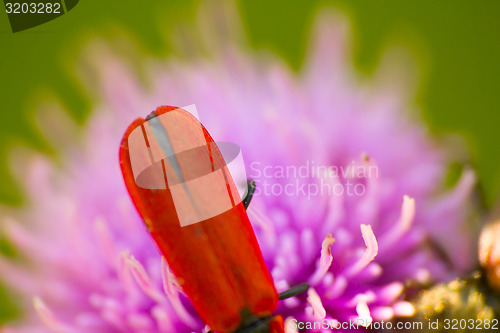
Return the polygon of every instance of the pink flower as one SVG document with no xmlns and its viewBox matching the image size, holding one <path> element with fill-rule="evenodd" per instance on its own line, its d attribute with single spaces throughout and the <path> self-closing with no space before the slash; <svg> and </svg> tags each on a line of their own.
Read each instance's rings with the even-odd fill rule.
<svg viewBox="0 0 500 333">
<path fill-rule="evenodd" d="M 259 190 L 248 211 L 265 257 L 279 292 L 302 281 L 312 285 L 307 293 L 281 302 L 278 311 L 287 318 L 287 331 L 293 321 L 319 321 L 325 318 L 341 323 L 350 319 L 389 320 L 396 316 L 412 316 L 413 306 L 404 300 L 405 282 L 411 281 L 416 285 L 445 280 L 469 270 L 475 257 L 472 244 L 474 237 L 462 228 L 470 210 L 469 195 L 476 179 L 471 171 L 465 171 L 454 189 L 445 192 L 442 186 L 447 164 L 445 155 L 430 139 L 422 125 L 409 114 L 409 97 L 404 87 L 385 84 L 370 84 L 356 79 L 349 62 L 347 29 L 342 17 L 326 13 L 319 17 L 304 67 L 299 74 L 294 73 L 277 57 L 242 50 L 232 37 L 218 39 L 208 32 L 206 41 L 212 45 L 210 57 L 145 59 L 147 84 L 140 82 L 124 58 L 117 56 L 105 44 L 96 42 L 89 49 L 90 68 L 82 66 L 82 79 L 93 94 L 93 111 L 84 128 L 76 128 L 59 111 L 54 118 L 44 115 L 48 137 L 54 138 L 63 158 L 57 161 L 32 153 L 16 166 L 29 194 L 29 209 L 11 213 L 4 226 L 8 236 L 29 263 L 0 258 L 0 273 L 6 283 L 20 294 L 27 316 L 4 332 L 203 332 L 204 327 L 157 251 L 132 205 L 121 178 L 117 155 L 121 135 L 131 121 L 164 104 L 180 106 L 196 103 L 204 124 L 217 140 L 237 142 L 242 148 L 248 175 L 256 180 Z M 309 170 L 308 176 L 279 174 L 280 170 L 298 171 L 301 167 Z M 337 178 L 326 175 L 334 167 L 340 170 Z M 390 71 L 382 71 L 379 78 L 388 78 Z M 352 187 L 357 193 L 347 193 L 348 182 Z M 43 109 L 52 111 L 58 107 L 52 104 Z M 321 189 L 345 191 L 321 193 Z M 210 31 L 209 24 L 199 31 Z M 359 174 L 355 170 L 376 172 Z"/>
</svg>

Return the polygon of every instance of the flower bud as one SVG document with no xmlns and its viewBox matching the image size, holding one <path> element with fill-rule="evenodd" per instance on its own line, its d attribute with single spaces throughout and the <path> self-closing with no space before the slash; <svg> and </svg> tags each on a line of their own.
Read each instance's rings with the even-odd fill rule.
<svg viewBox="0 0 500 333">
<path fill-rule="evenodd" d="M 500 220 L 498 220 L 485 226 L 481 232 L 479 240 L 479 259 L 481 267 L 484 269 L 485 275 L 489 285 L 494 291 L 500 292 Z"/>
</svg>

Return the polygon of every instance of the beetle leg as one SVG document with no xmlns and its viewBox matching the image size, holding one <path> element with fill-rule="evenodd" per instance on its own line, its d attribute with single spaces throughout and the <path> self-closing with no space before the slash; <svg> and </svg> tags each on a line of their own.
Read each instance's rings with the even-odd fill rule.
<svg viewBox="0 0 500 333">
<path fill-rule="evenodd" d="M 249 181 L 248 182 L 248 187 L 247 194 L 243 200 L 243 204 L 245 208 L 246 209 L 247 209 L 250 203 L 255 191 L 256 187 L 255 181 L 251 180 Z"/>
<path fill-rule="evenodd" d="M 284 291 L 279 294 L 279 299 L 282 300 L 295 296 L 304 292 L 309 288 L 309 284 L 307 283 L 303 283 L 298 285 L 297 285 L 288 289 L 289 290 Z"/>
</svg>

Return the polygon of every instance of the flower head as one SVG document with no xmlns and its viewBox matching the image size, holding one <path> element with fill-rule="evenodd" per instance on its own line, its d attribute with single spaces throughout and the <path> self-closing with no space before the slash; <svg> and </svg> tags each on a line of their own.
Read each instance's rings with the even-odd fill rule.
<svg viewBox="0 0 500 333">
<path fill-rule="evenodd" d="M 413 314 L 414 308 L 404 300 L 404 284 L 409 281 L 422 284 L 446 280 L 468 269 L 474 258 L 470 237 L 460 228 L 468 215 L 468 197 L 474 182 L 474 173 L 467 171 L 453 190 L 444 193 L 441 186 L 446 169 L 445 155 L 432 142 L 421 125 L 408 114 L 408 96 L 404 90 L 385 85 L 375 86 L 358 82 L 348 61 L 346 24 L 340 16 L 328 14 L 319 18 L 303 71 L 297 75 L 275 57 L 243 50 L 230 40 L 209 41 L 218 46 L 209 58 L 146 60 L 148 89 L 142 85 L 126 62 L 101 43 L 95 43 L 88 58 L 94 69 L 81 71 L 83 80 L 95 94 L 94 109 L 84 128 L 64 134 L 71 124 L 49 130 L 63 146 L 63 163 L 57 163 L 44 156 L 33 156 L 21 169 L 31 203 L 29 210 L 12 214 L 4 226 L 9 238 L 30 264 L 0 258 L 0 273 L 7 284 L 18 291 L 33 316 L 11 330 L 30 332 L 180 332 L 203 331 L 204 327 L 150 239 L 130 201 L 122 181 L 116 153 L 123 131 L 132 120 L 163 104 L 181 106 L 196 103 L 204 124 L 217 140 L 237 142 L 242 148 L 249 176 L 255 179 L 259 190 L 248 211 L 266 261 L 279 292 L 303 281 L 312 284 L 307 293 L 281 302 L 278 311 L 290 320 L 317 321 L 325 318 L 340 322 L 351 319 L 384 320 Z M 63 124 L 62 114 L 47 123 L 51 126 Z M 81 134 L 81 140 L 67 141 Z"/>
</svg>

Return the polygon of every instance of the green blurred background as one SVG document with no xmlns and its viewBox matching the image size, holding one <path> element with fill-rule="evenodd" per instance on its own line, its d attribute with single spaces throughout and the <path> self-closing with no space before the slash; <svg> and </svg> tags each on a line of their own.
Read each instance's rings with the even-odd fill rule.
<svg viewBox="0 0 500 333">
<path fill-rule="evenodd" d="M 286 59 L 293 69 L 299 70 L 303 61 L 312 20 L 319 9 L 326 5 L 341 9 L 350 17 L 353 25 L 354 63 L 360 71 L 369 75 L 376 69 L 381 52 L 392 43 L 404 44 L 418 58 L 420 83 L 416 101 L 423 111 L 423 116 L 434 134 L 457 133 L 466 138 L 472 157 L 472 164 L 478 171 L 481 189 L 488 205 L 493 206 L 496 201 L 500 184 L 500 142 L 497 138 L 497 127 L 500 120 L 500 46 L 498 37 L 500 33 L 500 0 L 467 1 L 410 1 L 388 0 L 312 1 L 291 1 L 239 0 L 238 6 L 251 47 L 269 49 Z M 0 188 L 0 201 L 12 205 L 22 204 L 22 194 L 8 169 L 6 154 L 15 145 L 20 143 L 50 154 L 50 149 L 36 128 L 33 117 L 37 101 L 48 96 L 58 96 L 76 121 L 83 124 L 90 109 L 89 99 L 77 82 L 71 70 L 77 54 L 88 37 L 96 34 L 110 37 L 122 28 L 138 42 L 146 53 L 158 56 L 169 54 L 169 46 L 164 37 L 177 24 L 190 25 L 196 17 L 199 1 L 97 1 L 83 0 L 71 11 L 56 20 L 23 32 L 12 34 L 5 11 L 0 13 L 0 173 L 2 180 Z M 15 315 L 15 311 L 6 298 L 6 291 L 0 289 L 0 322 Z"/>
</svg>

